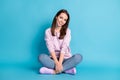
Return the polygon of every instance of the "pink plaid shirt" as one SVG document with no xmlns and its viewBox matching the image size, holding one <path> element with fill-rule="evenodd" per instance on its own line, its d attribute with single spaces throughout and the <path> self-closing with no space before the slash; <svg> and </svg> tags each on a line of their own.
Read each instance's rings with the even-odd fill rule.
<svg viewBox="0 0 120 80">
<path fill-rule="evenodd" d="M 70 29 L 67 29 L 66 35 L 65 35 L 64 39 L 59 39 L 59 37 L 60 33 L 56 32 L 55 35 L 56 36 L 52 36 L 51 32 L 51 28 L 48 28 L 45 32 L 45 39 L 47 47 L 50 53 L 53 52 L 55 52 L 57 57 L 59 57 L 59 56 L 60 53 L 64 53 L 64 58 L 68 58 L 72 56 L 71 55 L 69 44 L 71 39 L 71 33 Z"/>
</svg>

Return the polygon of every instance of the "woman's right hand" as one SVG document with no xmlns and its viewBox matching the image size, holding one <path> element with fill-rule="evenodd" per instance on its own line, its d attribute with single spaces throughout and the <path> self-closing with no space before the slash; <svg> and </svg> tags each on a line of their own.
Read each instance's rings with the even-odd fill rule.
<svg viewBox="0 0 120 80">
<path fill-rule="evenodd" d="M 55 63 L 55 72 L 57 73 L 61 73 L 63 69 L 62 63 L 59 62 L 55 54 L 55 52 L 51 52 L 51 55 Z"/>
<path fill-rule="evenodd" d="M 61 65 L 58 61 L 58 63 L 56 63 L 55 70 L 56 73 L 61 73 L 63 69 L 62 63 Z"/>
</svg>

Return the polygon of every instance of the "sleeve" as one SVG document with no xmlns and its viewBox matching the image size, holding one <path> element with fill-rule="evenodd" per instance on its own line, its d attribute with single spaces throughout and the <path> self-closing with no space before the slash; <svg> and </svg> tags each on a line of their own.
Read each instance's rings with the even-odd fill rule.
<svg viewBox="0 0 120 80">
<path fill-rule="evenodd" d="M 69 46 L 71 39 L 71 33 L 70 29 L 67 29 L 67 32 L 65 36 L 62 44 L 61 53 L 65 53 L 66 51 L 69 47 Z"/>
<path fill-rule="evenodd" d="M 48 49 L 48 50 L 50 53 L 54 51 L 54 47 L 52 37 L 50 30 L 51 29 L 47 29 L 45 32 L 45 37 L 46 45 Z"/>
</svg>

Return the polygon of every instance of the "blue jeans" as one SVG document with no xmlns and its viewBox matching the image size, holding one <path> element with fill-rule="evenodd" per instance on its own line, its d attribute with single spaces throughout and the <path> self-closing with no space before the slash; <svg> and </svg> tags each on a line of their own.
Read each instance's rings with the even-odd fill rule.
<svg viewBox="0 0 120 80">
<path fill-rule="evenodd" d="M 82 61 L 82 56 L 80 54 L 76 54 L 71 57 L 67 59 L 64 59 L 63 62 L 63 72 L 76 66 L 76 65 Z M 55 69 L 55 65 L 54 61 L 49 55 L 45 54 L 40 54 L 39 56 L 39 60 L 43 65 L 43 66 L 51 69 Z"/>
</svg>

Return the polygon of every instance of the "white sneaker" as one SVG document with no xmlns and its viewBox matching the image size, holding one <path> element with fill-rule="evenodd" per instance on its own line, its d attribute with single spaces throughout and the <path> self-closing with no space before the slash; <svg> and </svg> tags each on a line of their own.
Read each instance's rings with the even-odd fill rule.
<svg viewBox="0 0 120 80">
<path fill-rule="evenodd" d="M 39 72 L 42 74 L 55 74 L 53 69 L 50 69 L 46 67 L 41 67 L 43 68 L 40 68 Z"/>
</svg>

